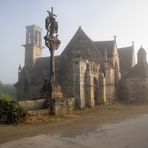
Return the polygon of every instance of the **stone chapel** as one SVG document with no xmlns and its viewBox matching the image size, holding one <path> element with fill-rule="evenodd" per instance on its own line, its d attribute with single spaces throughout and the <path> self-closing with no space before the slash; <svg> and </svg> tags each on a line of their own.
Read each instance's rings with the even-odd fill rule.
<svg viewBox="0 0 148 148">
<path fill-rule="evenodd" d="M 94 41 L 88 37 L 80 26 L 66 47 L 61 54 L 55 57 L 56 73 L 56 80 L 61 86 L 63 94 L 65 99 L 72 97 L 76 99 L 76 107 L 80 108 L 89 107 L 96 105 L 103 104 L 109 104 L 121 98 L 119 97 L 126 92 L 130 93 L 129 85 L 133 88 L 139 80 L 140 77 L 143 81 L 147 80 L 147 84 L 143 86 L 146 89 L 148 89 L 148 68 L 147 63 L 145 57 L 146 53 L 143 48 L 139 50 L 138 55 L 138 62 L 135 66 L 134 43 L 128 47 L 118 48 L 116 39 L 116 35 L 112 40 L 102 41 Z M 25 100 L 30 99 L 41 98 L 40 90 L 43 85 L 44 81 L 48 80 L 49 74 L 49 67 L 50 57 L 42 57 L 42 29 L 36 25 L 26 26 L 26 42 L 24 46 L 25 48 L 25 63 L 23 67 L 19 66 L 18 73 L 18 81 L 16 85 L 18 97 L 19 100 Z M 141 74 L 141 78 L 135 71 L 140 71 L 147 74 Z M 125 97 L 129 100 L 133 100 L 131 94 Z M 126 80 L 126 84 L 122 85 L 120 84 Z M 136 80 L 134 79 L 136 74 Z M 133 90 L 132 92 L 137 90 Z"/>
</svg>

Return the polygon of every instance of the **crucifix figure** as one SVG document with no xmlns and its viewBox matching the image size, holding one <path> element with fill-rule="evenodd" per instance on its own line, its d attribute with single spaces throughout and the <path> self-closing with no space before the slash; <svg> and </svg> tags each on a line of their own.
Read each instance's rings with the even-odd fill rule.
<svg viewBox="0 0 148 148">
<path fill-rule="evenodd" d="M 45 27 L 47 31 L 48 34 L 49 32 L 51 36 L 53 36 L 55 32 L 57 35 L 58 29 L 58 22 L 56 20 L 57 15 L 53 14 L 53 6 L 51 9 L 51 12 L 47 10 L 48 14 L 48 15 L 45 20 Z"/>
</svg>

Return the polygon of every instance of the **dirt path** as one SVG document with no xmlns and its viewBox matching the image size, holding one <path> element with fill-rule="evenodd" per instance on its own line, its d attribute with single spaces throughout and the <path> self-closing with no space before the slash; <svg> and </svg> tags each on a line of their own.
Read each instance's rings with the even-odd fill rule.
<svg viewBox="0 0 148 148">
<path fill-rule="evenodd" d="M 115 104 L 117 105 L 107 106 L 100 106 L 93 108 L 88 108 L 84 110 L 76 111 L 72 114 L 71 114 L 64 118 L 58 118 L 51 122 L 42 123 L 38 124 L 23 124 L 16 126 L 11 126 L 1 125 L 0 128 L 0 144 L 6 142 L 26 137 L 32 137 L 37 135 L 48 134 L 53 135 L 62 133 L 62 136 L 71 137 L 76 137 L 74 136 L 85 134 L 90 132 L 91 131 L 95 131 L 99 125 L 106 123 L 111 123 L 118 122 L 125 119 L 138 116 L 144 114 L 148 114 L 148 104 L 138 105 L 127 105 Z"/>
<path fill-rule="evenodd" d="M 77 135 L 73 137 L 63 135 L 63 132 L 60 133 L 55 135 L 45 134 L 32 137 L 29 137 L 16 140 L 5 143 L 1 145 L 0 146 L 2 148 L 92 148 L 90 147 L 97 148 L 147 148 L 148 144 L 148 127 L 147 129 L 148 121 L 148 114 L 146 115 L 142 115 L 136 118 L 130 119 L 125 120 L 118 123 L 107 124 L 99 125 L 96 129 L 92 129 L 89 131 L 85 131 L 84 133 L 80 133 Z M 79 129 L 78 127 L 77 132 Z"/>
</svg>

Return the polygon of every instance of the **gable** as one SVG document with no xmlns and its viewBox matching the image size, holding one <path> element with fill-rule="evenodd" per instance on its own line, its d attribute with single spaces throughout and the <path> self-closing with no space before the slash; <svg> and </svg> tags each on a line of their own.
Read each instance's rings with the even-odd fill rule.
<svg viewBox="0 0 148 148">
<path fill-rule="evenodd" d="M 130 70 L 134 65 L 134 61 L 133 63 L 134 59 L 134 51 L 133 46 L 128 46 L 130 47 L 119 48 L 118 50 L 119 54 L 120 66 L 121 72 L 125 72 Z"/>
<path fill-rule="evenodd" d="M 97 63 L 103 63 L 103 57 L 99 50 L 96 47 L 91 39 L 87 36 L 83 30 L 79 27 L 79 28 L 67 46 L 62 53 L 61 56 L 67 58 L 65 57 L 70 58 L 77 58 L 81 57 L 86 59 L 90 59 L 88 60 L 93 61 Z"/>
</svg>

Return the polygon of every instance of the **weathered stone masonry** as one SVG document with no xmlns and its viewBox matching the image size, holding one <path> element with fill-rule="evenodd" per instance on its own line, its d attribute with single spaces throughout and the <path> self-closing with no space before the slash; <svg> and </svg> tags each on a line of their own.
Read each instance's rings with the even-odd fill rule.
<svg viewBox="0 0 148 148">
<path fill-rule="evenodd" d="M 134 45 L 127 47 L 122 48 L 118 48 L 116 38 L 115 36 L 113 40 L 105 41 L 94 41 L 89 38 L 82 29 L 80 26 L 77 31 L 66 47 L 63 51 L 61 55 L 55 57 L 56 71 L 56 75 L 57 81 L 61 86 L 64 98 L 75 98 L 76 102 L 75 107 L 80 108 L 89 107 L 100 104 L 112 103 L 114 101 L 118 99 L 119 93 L 123 100 L 143 100 L 147 99 L 147 89 L 148 67 L 146 61 L 146 52 L 142 48 L 138 54 L 139 63 L 145 63 L 135 65 L 134 49 Z M 19 68 L 19 79 L 16 85 L 19 99 L 31 98 L 31 99 L 40 97 L 40 90 L 43 83 L 49 76 L 49 68 L 50 62 L 49 57 L 42 57 L 40 52 L 42 48 L 41 40 L 38 40 L 38 42 L 34 42 L 35 35 L 34 33 L 28 38 L 28 27 L 31 32 L 35 32 L 36 28 L 40 28 L 35 26 L 27 27 L 27 31 L 25 51 L 31 54 L 25 54 L 25 59 L 31 59 L 26 61 L 24 67 Z M 41 29 L 37 29 L 41 36 Z M 39 46 L 35 45 L 39 43 Z M 138 72 L 139 75 L 137 75 L 137 70 Z"/>
</svg>

